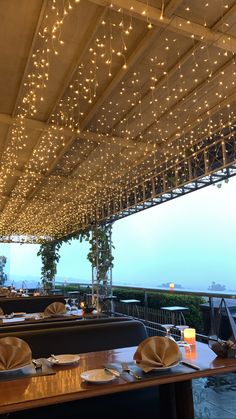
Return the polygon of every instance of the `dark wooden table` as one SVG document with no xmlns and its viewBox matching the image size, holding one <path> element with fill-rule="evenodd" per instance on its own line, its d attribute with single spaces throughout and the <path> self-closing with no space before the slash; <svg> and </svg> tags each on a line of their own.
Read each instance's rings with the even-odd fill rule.
<svg viewBox="0 0 236 419">
<path fill-rule="evenodd" d="M 109 383 L 101 385 L 87 384 L 83 382 L 80 377 L 80 373 L 86 370 L 97 368 L 101 368 L 108 363 L 119 363 L 123 361 L 131 362 L 136 348 L 126 348 L 82 354 L 78 365 L 71 367 L 56 367 L 57 371 L 56 375 L 43 376 L 28 378 L 23 378 L 12 381 L 0 382 L 0 414 L 23 410 L 43 406 L 54 405 L 60 403 L 116 393 L 160 385 L 161 399 L 165 406 L 165 417 L 183 419 L 189 419 L 194 418 L 191 387 L 191 380 L 196 378 L 205 377 L 217 374 L 236 371 L 236 359 L 220 359 L 216 358 L 214 353 L 205 344 L 197 343 L 197 347 L 190 352 L 189 349 L 183 348 L 183 359 L 187 360 L 198 365 L 201 369 L 197 371 L 185 366 L 180 365 L 166 371 L 157 372 L 153 375 L 146 374 L 142 380 L 138 381 L 132 378 L 130 383 L 120 377 Z M 166 405 L 170 408 L 170 413 L 167 412 Z"/>
</svg>

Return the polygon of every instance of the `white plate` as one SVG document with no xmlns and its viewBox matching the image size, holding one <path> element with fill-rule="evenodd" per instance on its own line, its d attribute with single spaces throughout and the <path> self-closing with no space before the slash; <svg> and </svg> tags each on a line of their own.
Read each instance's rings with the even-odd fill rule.
<svg viewBox="0 0 236 419">
<path fill-rule="evenodd" d="M 14 312 L 11 314 L 15 317 L 19 317 L 27 315 L 26 314 L 26 312 Z"/>
<path fill-rule="evenodd" d="M 53 357 L 49 357 L 48 360 L 50 362 L 55 365 L 70 365 L 78 362 L 80 358 L 80 356 L 76 354 L 64 354 L 62 355 L 55 355 L 55 356 L 58 361 L 56 361 Z"/>
<path fill-rule="evenodd" d="M 27 364 L 27 365 L 19 367 L 13 369 L 5 370 L 0 370 L 0 375 L 2 374 L 6 374 L 14 372 L 21 371 L 26 372 L 28 370 L 30 371 L 32 368 L 32 364 Z"/>
<path fill-rule="evenodd" d="M 153 370 L 167 370 L 179 365 L 180 361 L 178 361 L 174 363 L 169 366 L 166 366 L 164 367 L 165 366 L 153 368 Z"/>
<path fill-rule="evenodd" d="M 113 375 L 114 374 L 108 372 L 103 369 L 94 369 L 92 370 L 85 371 L 80 375 L 83 380 L 84 380 L 91 383 L 96 383 L 98 384 L 107 383 L 115 379 L 117 377 Z"/>
</svg>

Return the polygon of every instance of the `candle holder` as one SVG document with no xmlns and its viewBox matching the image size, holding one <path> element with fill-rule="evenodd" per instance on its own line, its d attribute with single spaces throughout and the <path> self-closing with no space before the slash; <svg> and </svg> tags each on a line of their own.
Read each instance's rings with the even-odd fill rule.
<svg viewBox="0 0 236 419">
<path fill-rule="evenodd" d="M 184 331 L 184 341 L 190 345 L 196 345 L 196 330 L 193 328 L 186 328 Z"/>
</svg>

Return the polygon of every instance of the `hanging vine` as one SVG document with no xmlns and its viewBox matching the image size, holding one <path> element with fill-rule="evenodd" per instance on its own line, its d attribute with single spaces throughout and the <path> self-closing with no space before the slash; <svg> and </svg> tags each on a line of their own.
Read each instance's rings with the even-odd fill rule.
<svg viewBox="0 0 236 419">
<path fill-rule="evenodd" d="M 90 245 L 90 250 L 86 258 L 90 261 L 92 267 L 97 269 L 96 277 L 97 275 L 97 281 L 99 282 L 103 281 L 105 283 L 107 279 L 107 274 L 109 269 L 113 268 L 113 262 L 114 258 L 111 252 L 111 248 L 115 248 L 110 241 L 112 227 L 111 223 L 110 225 L 103 225 L 98 227 L 94 227 L 92 236 L 89 241 Z"/>
<path fill-rule="evenodd" d="M 42 284 L 45 291 L 49 291 L 53 289 L 55 278 L 57 271 L 57 264 L 60 260 L 60 256 L 59 252 L 62 245 L 65 243 L 71 244 L 71 240 L 77 239 L 81 242 L 84 240 L 89 241 L 89 230 L 85 230 L 80 232 L 73 235 L 72 234 L 62 239 L 47 243 L 43 243 L 40 247 L 39 252 L 38 250 L 37 256 L 41 256 L 42 261 L 41 276 Z"/>
</svg>

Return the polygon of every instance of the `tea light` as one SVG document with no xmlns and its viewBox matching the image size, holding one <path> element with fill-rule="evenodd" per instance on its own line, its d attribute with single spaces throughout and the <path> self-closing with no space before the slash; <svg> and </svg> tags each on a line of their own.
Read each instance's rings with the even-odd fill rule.
<svg viewBox="0 0 236 419">
<path fill-rule="evenodd" d="M 184 338 L 185 342 L 191 345 L 195 345 L 196 343 L 196 330 L 193 328 L 186 328 L 184 331 Z"/>
<path fill-rule="evenodd" d="M 174 283 L 172 281 L 169 285 L 169 287 L 172 291 L 174 288 Z"/>
</svg>

